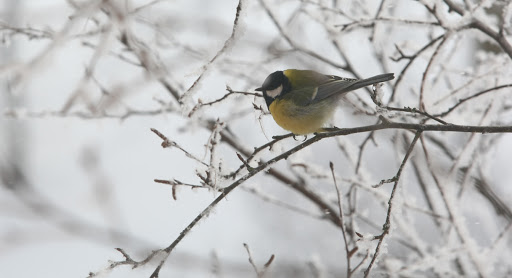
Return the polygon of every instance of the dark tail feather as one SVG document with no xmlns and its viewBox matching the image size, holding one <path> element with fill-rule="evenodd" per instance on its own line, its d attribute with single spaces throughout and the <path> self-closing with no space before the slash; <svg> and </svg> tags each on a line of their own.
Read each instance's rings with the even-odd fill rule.
<svg viewBox="0 0 512 278">
<path fill-rule="evenodd" d="M 371 85 L 387 81 L 394 79 L 394 73 L 387 73 L 385 74 L 378 75 L 365 79 L 359 80 L 348 87 L 347 86 L 348 91 L 356 90 L 357 89 Z"/>
</svg>

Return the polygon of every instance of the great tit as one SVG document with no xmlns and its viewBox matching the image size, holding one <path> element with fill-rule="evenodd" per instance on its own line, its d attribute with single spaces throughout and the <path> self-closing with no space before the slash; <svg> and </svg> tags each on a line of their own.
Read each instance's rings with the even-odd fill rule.
<svg viewBox="0 0 512 278">
<path fill-rule="evenodd" d="M 310 70 L 304 70 L 288 69 L 283 71 L 277 71 L 271 74 L 266 78 L 261 87 L 256 89 L 256 91 L 262 91 L 265 100 L 269 110 L 277 124 L 283 128 L 297 135 L 303 135 L 322 131 L 325 123 L 331 117 L 337 106 L 339 98 L 349 92 L 370 85 L 391 80 L 395 77 L 393 73 L 383 74 L 360 80 L 340 77 L 332 75 L 326 75 Z"/>
</svg>

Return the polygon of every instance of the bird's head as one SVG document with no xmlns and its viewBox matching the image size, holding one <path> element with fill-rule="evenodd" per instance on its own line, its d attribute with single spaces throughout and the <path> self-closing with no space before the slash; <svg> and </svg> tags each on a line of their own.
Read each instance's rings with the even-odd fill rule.
<svg viewBox="0 0 512 278">
<path fill-rule="evenodd" d="M 276 71 L 268 76 L 263 83 L 261 87 L 254 90 L 261 91 L 265 99 L 268 108 L 272 102 L 278 97 L 289 91 L 291 87 L 290 82 L 286 76 L 283 71 Z"/>
</svg>

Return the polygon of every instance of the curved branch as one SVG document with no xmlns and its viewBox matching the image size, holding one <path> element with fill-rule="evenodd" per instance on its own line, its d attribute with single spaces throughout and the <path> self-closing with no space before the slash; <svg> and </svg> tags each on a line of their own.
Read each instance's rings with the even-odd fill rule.
<svg viewBox="0 0 512 278">
<path fill-rule="evenodd" d="M 444 38 L 446 34 L 443 34 L 433 39 L 414 54 L 412 55 L 405 56 L 400 49 L 399 49 L 397 45 L 396 47 L 398 51 L 401 55 L 401 57 L 395 60 L 397 61 L 404 58 L 410 60 L 407 64 L 397 76 L 398 76 L 396 81 L 394 85 L 393 86 L 393 91 L 389 102 L 393 102 L 396 95 L 397 89 L 399 84 L 400 84 L 404 77 L 406 72 L 412 64 L 424 51 L 428 49 L 432 46 L 438 41 Z"/>
<path fill-rule="evenodd" d="M 512 87 L 512 84 L 505 84 L 503 85 L 497 86 L 492 88 L 481 91 L 475 94 L 465 98 L 459 99 L 459 101 L 453 106 L 444 112 L 443 112 L 433 116 L 437 117 L 443 117 L 450 113 L 454 110 L 459 106 L 469 100 L 473 99 L 490 92 L 506 88 L 508 88 Z"/>
<path fill-rule="evenodd" d="M 476 29 L 487 35 L 496 41 L 500 46 L 508 55 L 512 60 L 512 46 L 505 37 L 503 33 L 503 29 L 500 29 L 497 33 L 497 31 L 492 30 L 492 28 L 481 21 L 473 17 L 472 23 L 468 26 L 475 29 Z M 451 11 L 453 11 L 462 16 L 467 12 L 463 8 L 449 0 L 443 0 L 448 6 Z"/>
<path fill-rule="evenodd" d="M 268 170 L 271 175 L 282 178 L 278 172 L 273 170 L 271 166 L 279 161 L 287 159 L 288 157 L 314 143 L 326 138 L 372 131 L 386 129 L 402 129 L 415 130 L 417 134 L 427 131 L 464 132 L 489 133 L 512 133 L 512 126 L 473 126 L 451 125 L 428 125 L 404 123 L 383 122 L 379 124 L 365 126 L 352 128 L 336 129 L 330 132 L 318 133 L 312 138 L 273 158 L 266 162 L 262 162 L 259 166 L 253 169 L 222 190 L 219 196 L 213 201 L 199 214 L 190 223 L 169 246 L 162 250 L 165 254 L 150 278 L 158 277 L 159 272 L 173 250 L 183 239 L 203 218 L 207 217 L 216 205 L 242 183 L 259 173 Z M 328 206 L 334 213 L 328 213 L 331 222 L 338 226 L 342 225 L 334 209 Z M 294 182 L 292 187 L 298 190 L 302 190 L 301 193 L 308 194 L 312 197 L 317 197 L 315 193 L 310 192 L 298 183 Z M 399 170 L 399 174 L 403 165 Z"/>
</svg>

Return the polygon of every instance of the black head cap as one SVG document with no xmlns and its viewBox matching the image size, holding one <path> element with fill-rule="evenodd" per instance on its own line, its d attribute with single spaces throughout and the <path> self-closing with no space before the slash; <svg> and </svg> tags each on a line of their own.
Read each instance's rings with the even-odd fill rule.
<svg viewBox="0 0 512 278">
<path fill-rule="evenodd" d="M 283 71 L 276 71 L 268 76 L 263 83 L 261 87 L 256 89 L 256 91 L 261 91 L 272 90 L 277 88 L 282 84 L 284 79 L 286 78 L 284 75 Z"/>
<path fill-rule="evenodd" d="M 276 71 L 268 76 L 265 80 L 260 88 L 254 89 L 257 91 L 262 91 L 266 102 L 269 107 L 277 95 L 281 95 L 290 90 L 290 84 L 288 80 L 283 71 Z M 278 89 L 282 85 L 280 92 L 276 95 L 269 95 L 268 91 L 272 91 Z"/>
</svg>

